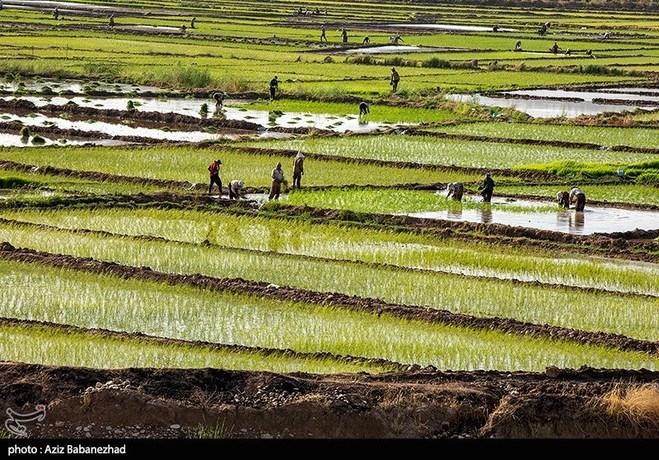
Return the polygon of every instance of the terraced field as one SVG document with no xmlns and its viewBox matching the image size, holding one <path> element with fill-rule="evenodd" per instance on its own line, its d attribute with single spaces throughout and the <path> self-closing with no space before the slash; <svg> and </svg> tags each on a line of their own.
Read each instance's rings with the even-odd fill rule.
<svg viewBox="0 0 659 460">
<path fill-rule="evenodd" d="M 549 2 L 541 9 L 525 1 L 514 7 L 458 2 L 324 2 L 215 0 L 208 2 L 83 1 L 60 5 L 4 0 L 0 15 L 0 385 L 7 408 L 48 403 L 49 422 L 32 427 L 37 437 L 63 437 L 78 425 L 77 437 L 185 437 L 180 425 L 202 437 L 331 437 L 345 429 L 354 437 L 514 437 L 520 434 L 572 437 L 655 432 L 658 425 L 608 411 L 592 402 L 614 390 L 659 381 L 659 164 L 658 13 L 653 2 L 639 2 L 637 11 L 614 11 L 610 3 L 596 0 L 578 10 Z M 559 207 L 556 196 L 577 186 L 585 193 L 585 210 Z M 208 189 L 210 164 L 219 159 L 222 188 Z M 99 377 L 127 375 L 133 382 L 121 391 Z M 232 423 L 243 430 L 220 434 L 213 423 Z M 486 172 L 494 178 L 492 202 L 485 199 Z M 466 194 L 452 200 L 447 191 L 461 182 Z M 115 430 L 116 425 L 146 427 L 149 433 Z M 392 67 L 401 77 L 397 90 L 390 84 Z M 268 93 L 275 74 L 279 81 L 274 98 Z M 52 403 L 53 393 L 74 398 Z M 100 422 L 111 411 L 118 419 Z M 310 428 L 294 425 L 304 417 Z"/>
</svg>

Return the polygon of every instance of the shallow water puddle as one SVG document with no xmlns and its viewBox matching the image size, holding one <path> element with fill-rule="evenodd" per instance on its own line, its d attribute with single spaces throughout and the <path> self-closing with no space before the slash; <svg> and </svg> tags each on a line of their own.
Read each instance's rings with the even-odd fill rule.
<svg viewBox="0 0 659 460">
<path fill-rule="evenodd" d="M 226 120 L 246 121 L 260 125 L 265 128 L 274 127 L 297 128 L 314 128 L 342 132 L 350 131 L 355 132 L 370 132 L 393 127 L 393 125 L 383 123 L 361 122 L 357 116 L 341 116 L 325 114 L 314 114 L 298 112 L 272 112 L 264 110 L 255 110 L 238 107 L 225 106 L 222 112 Z M 0 99 L 7 100 L 23 99 L 32 102 L 39 108 L 49 104 L 56 105 L 64 105 L 71 101 L 80 106 L 108 110 L 126 110 L 128 101 L 132 101 L 135 105 L 136 110 L 147 112 L 173 113 L 201 118 L 200 111 L 203 104 L 207 104 L 210 111 L 214 110 L 215 106 L 210 100 L 200 99 L 170 98 L 102 98 L 70 97 L 45 97 L 31 96 L 21 97 L 7 96 Z"/>
<path fill-rule="evenodd" d="M 377 46 L 356 48 L 338 51 L 337 54 L 377 54 L 400 53 L 429 52 L 454 51 L 461 49 L 456 48 L 442 48 L 426 47 L 407 45 L 385 45 L 381 46 Z"/>
<path fill-rule="evenodd" d="M 469 209 L 459 206 L 454 206 L 447 210 L 405 214 L 413 217 L 443 220 L 462 221 L 488 224 L 492 223 L 581 235 L 587 235 L 595 233 L 607 233 L 632 231 L 637 229 L 648 230 L 659 229 L 659 211 L 648 211 L 586 205 L 585 212 L 558 209 L 554 212 L 543 212 L 533 211 L 525 212 L 504 210 L 506 205 L 512 205 L 516 207 L 546 207 L 548 203 L 539 201 L 515 200 L 500 198 L 494 198 L 492 203 L 498 205 L 494 207 L 485 203 L 475 209 Z"/>
<path fill-rule="evenodd" d="M 536 118 L 542 118 L 565 117 L 571 118 L 583 115 L 594 115 L 609 112 L 620 112 L 633 111 L 637 109 L 652 110 L 656 107 L 613 104 L 604 104 L 589 102 L 577 102 L 542 99 L 513 99 L 501 97 L 492 97 L 476 94 L 458 94 L 446 95 L 451 100 L 459 102 L 472 103 L 492 107 L 499 107 L 512 108 Z"/>
<path fill-rule="evenodd" d="M 493 32 L 493 26 L 474 26 L 470 25 L 448 24 L 415 23 L 411 24 L 407 24 L 387 24 L 388 27 L 398 27 L 416 29 L 428 29 L 439 30 L 456 31 L 479 32 Z M 503 28 L 499 28 L 498 32 L 513 32 L 517 29 Z"/>
<path fill-rule="evenodd" d="M 633 104 L 634 101 L 648 101 L 659 102 L 659 95 L 655 96 L 635 94 L 631 94 L 623 91 L 611 91 L 603 89 L 595 91 L 563 90 L 537 89 L 535 90 L 526 90 L 506 91 L 501 94 L 507 94 L 541 98 L 547 97 L 556 98 L 580 98 L 587 102 L 591 102 L 595 99 L 624 100 L 628 101 Z"/>
<path fill-rule="evenodd" d="M 135 127 L 98 121 L 94 122 L 84 121 L 73 121 L 62 118 L 48 117 L 43 115 L 29 116 L 20 116 L 6 113 L 0 115 L 0 120 L 15 121 L 19 121 L 25 125 L 36 128 L 40 127 L 53 126 L 63 129 L 78 130 L 88 132 L 101 132 L 112 136 L 139 137 L 162 140 L 168 140 L 176 142 L 198 142 L 231 138 L 235 138 L 236 134 L 230 134 L 208 133 L 200 131 L 165 131 L 158 129 L 151 128 Z"/>
<path fill-rule="evenodd" d="M 39 135 L 46 141 L 42 144 L 36 144 L 32 143 L 32 136 L 27 140 L 18 134 L 2 133 L 0 131 L 0 147 L 34 147 L 58 145 L 94 145 L 111 146 L 126 145 L 130 143 L 109 139 L 80 140 L 76 139 L 56 139 L 58 140 Z"/>
</svg>

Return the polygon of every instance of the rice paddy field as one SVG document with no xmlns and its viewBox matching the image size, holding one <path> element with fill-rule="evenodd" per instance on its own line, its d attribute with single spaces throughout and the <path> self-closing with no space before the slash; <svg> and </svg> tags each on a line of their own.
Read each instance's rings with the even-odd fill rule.
<svg viewBox="0 0 659 460">
<path fill-rule="evenodd" d="M 579 8 L 521 1 L 512 7 L 489 2 L 325 2 L 212 0 L 207 2 L 81 1 L 60 3 L 4 0 L 0 9 L 0 362 L 112 372 L 131 367 L 149 373 L 212 370 L 343 375 L 358 379 L 417 372 L 543 373 L 547 369 L 597 368 L 605 372 L 659 372 L 659 13 L 654 2 L 639 2 L 637 10 L 612 9 L 611 2 L 593 1 Z M 559 207 L 557 195 L 577 187 L 585 194 L 585 209 Z M 214 160 L 218 160 L 222 188 L 208 185 Z M 494 179 L 492 202 L 481 194 L 489 176 Z M 447 190 L 462 183 L 465 195 L 453 200 Z M 401 76 L 397 89 L 391 85 L 392 67 Z M 229 192 L 232 183 L 240 188 L 237 200 Z M 294 179 L 302 161 L 301 187 Z"/>
</svg>

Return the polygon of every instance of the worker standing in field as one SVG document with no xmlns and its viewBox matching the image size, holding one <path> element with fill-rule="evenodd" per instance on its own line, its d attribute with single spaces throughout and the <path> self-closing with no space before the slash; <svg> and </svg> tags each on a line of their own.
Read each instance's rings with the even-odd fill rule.
<svg viewBox="0 0 659 460">
<path fill-rule="evenodd" d="M 55 20 L 58 20 L 59 16 L 59 11 L 58 7 L 56 7 L 53 12 L 53 16 Z"/>
<path fill-rule="evenodd" d="M 296 156 L 294 161 L 293 174 L 293 188 L 301 189 L 301 179 L 304 172 L 304 161 L 305 157 L 302 152 L 298 152 Z"/>
<path fill-rule="evenodd" d="M 490 202 L 493 194 L 494 186 L 495 188 L 495 183 L 491 176 L 491 173 L 487 172 L 486 176 L 482 185 L 479 190 L 483 198 L 483 202 Z"/>
<path fill-rule="evenodd" d="M 196 18 L 197 17 L 193 17 L 190 24 L 190 28 L 193 29 L 195 28 Z"/>
<path fill-rule="evenodd" d="M 447 187 L 447 198 L 450 198 L 456 201 L 462 201 L 463 196 L 464 192 L 464 185 L 461 183 L 450 183 Z"/>
<path fill-rule="evenodd" d="M 224 101 L 228 95 L 226 94 L 228 93 L 223 92 L 219 91 L 221 92 L 215 92 L 212 96 L 215 101 L 216 105 L 216 110 L 222 109 Z"/>
<path fill-rule="evenodd" d="M 284 175 L 281 163 L 278 163 L 275 168 L 272 172 L 272 182 L 271 189 L 269 197 L 270 200 L 274 199 L 278 200 L 281 192 L 281 186 L 284 181 Z"/>
<path fill-rule="evenodd" d="M 115 23 L 114 17 L 114 13 L 112 13 L 109 18 L 109 25 L 110 27 L 114 27 Z"/>
<path fill-rule="evenodd" d="M 208 166 L 208 170 L 210 174 L 210 181 L 208 194 L 210 195 L 214 184 L 217 184 L 219 189 L 219 195 L 221 198 L 222 192 L 222 183 L 220 177 L 220 167 L 222 163 L 219 159 L 213 162 Z"/>
<path fill-rule="evenodd" d="M 240 195 L 244 186 L 244 182 L 241 180 L 232 180 L 229 185 L 229 198 L 232 200 L 236 200 L 240 199 Z"/>
<path fill-rule="evenodd" d="M 392 92 L 396 93 L 398 85 L 400 81 L 400 76 L 394 67 L 391 70 L 390 84 L 392 87 Z"/>
<path fill-rule="evenodd" d="M 326 35 L 326 27 L 323 23 L 323 27 L 322 25 L 321 30 L 320 42 L 323 43 L 323 42 L 327 43 L 328 41 Z"/>
<path fill-rule="evenodd" d="M 344 27 L 342 30 L 341 28 L 342 34 L 342 40 L 343 44 L 347 44 L 348 42 L 348 34 L 346 29 Z"/>
<path fill-rule="evenodd" d="M 569 209 L 570 203 L 569 192 L 565 191 L 562 191 L 557 193 L 557 201 L 559 206 L 565 209 Z"/>
<path fill-rule="evenodd" d="M 278 78 L 276 75 L 270 82 L 270 97 L 272 101 L 276 98 L 276 94 L 279 87 L 279 83 Z"/>
<path fill-rule="evenodd" d="M 577 212 L 583 212 L 585 208 L 586 200 L 586 194 L 577 187 L 573 187 L 570 192 L 569 197 L 570 204 L 575 204 L 575 208 Z"/>
<path fill-rule="evenodd" d="M 359 105 L 359 117 L 361 118 L 369 114 L 370 112 L 370 108 L 368 103 L 364 101 L 362 101 Z"/>
</svg>

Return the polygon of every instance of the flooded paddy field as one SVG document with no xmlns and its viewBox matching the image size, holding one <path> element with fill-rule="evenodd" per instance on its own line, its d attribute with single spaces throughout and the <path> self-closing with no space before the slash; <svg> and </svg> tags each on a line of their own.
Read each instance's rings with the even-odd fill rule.
<svg viewBox="0 0 659 460">
<path fill-rule="evenodd" d="M 0 357 L 0 404 L 19 410 L 45 403 L 49 416 L 26 427 L 30 437 L 157 438 L 327 438 L 658 437 L 659 421 L 635 403 L 656 400 L 659 362 L 659 146 L 657 142 L 659 95 L 659 11 L 650 0 L 635 1 L 633 12 L 623 4 L 593 0 L 574 9 L 561 2 L 521 0 L 515 8 L 489 3 L 359 1 L 306 4 L 297 0 L 196 2 L 1 0 L 0 17 Z M 556 195 L 578 186 L 587 198 L 584 212 L 558 207 Z M 466 190 L 461 203 L 447 198 L 448 185 Z M 480 188 L 492 189 L 492 203 L 481 203 Z M 2 425 L 0 439 L 14 437 Z"/>
</svg>

